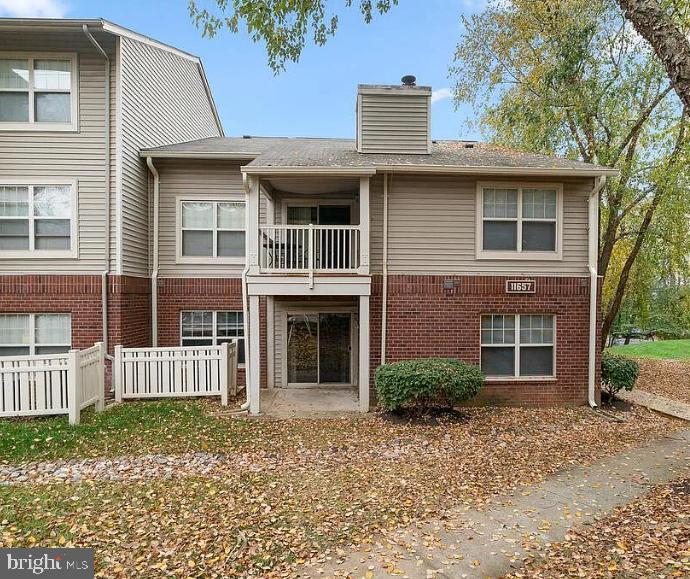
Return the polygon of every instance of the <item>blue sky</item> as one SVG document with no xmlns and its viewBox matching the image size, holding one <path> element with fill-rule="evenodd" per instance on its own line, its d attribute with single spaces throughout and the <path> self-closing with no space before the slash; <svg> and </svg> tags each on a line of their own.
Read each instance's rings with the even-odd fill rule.
<svg viewBox="0 0 690 579">
<path fill-rule="evenodd" d="M 431 85 L 436 92 L 432 112 L 432 136 L 437 139 L 456 138 L 475 139 L 479 136 L 464 125 L 470 112 L 465 108 L 456 110 L 450 97 L 448 70 L 461 29 L 460 16 L 482 8 L 485 0 L 403 0 L 386 15 L 378 17 L 369 25 L 363 22 L 357 8 L 344 9 L 345 0 L 331 0 L 332 7 L 341 13 L 338 34 L 323 47 L 307 46 L 299 63 L 288 64 L 287 70 L 276 76 L 268 67 L 264 47 L 251 41 L 246 34 L 221 33 L 213 39 L 202 38 L 189 19 L 186 0 L 0 0 L 0 16 L 30 16 L 101 17 L 201 56 L 227 134 L 352 137 L 355 129 L 354 108 L 357 83 L 398 83 L 403 74 L 416 74 L 419 84 Z"/>
</svg>

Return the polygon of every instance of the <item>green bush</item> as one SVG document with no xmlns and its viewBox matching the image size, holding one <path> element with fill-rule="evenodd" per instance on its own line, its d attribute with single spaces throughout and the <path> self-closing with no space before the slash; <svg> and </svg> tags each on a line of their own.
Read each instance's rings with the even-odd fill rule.
<svg viewBox="0 0 690 579">
<path fill-rule="evenodd" d="M 614 397 L 616 393 L 623 389 L 630 391 L 634 388 L 637 379 L 639 375 L 639 365 L 635 360 L 606 352 L 602 355 L 601 375 L 602 385 L 605 393 L 610 400 Z"/>
<path fill-rule="evenodd" d="M 478 393 L 486 378 L 477 366 L 453 359 L 428 358 L 411 360 L 379 366 L 375 375 L 377 396 L 379 403 L 385 410 L 392 411 L 407 405 L 429 406 L 434 403 L 440 403 L 452 406 L 470 399 Z"/>
</svg>

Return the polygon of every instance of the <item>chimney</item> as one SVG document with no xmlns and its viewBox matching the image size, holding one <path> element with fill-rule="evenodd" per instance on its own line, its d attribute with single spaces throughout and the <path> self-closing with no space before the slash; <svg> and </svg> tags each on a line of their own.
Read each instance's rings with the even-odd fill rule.
<svg viewBox="0 0 690 579">
<path fill-rule="evenodd" d="M 357 97 L 357 152 L 364 153 L 428 154 L 431 152 L 430 123 L 431 87 L 416 85 L 416 78 L 410 74 L 402 78 L 402 85 L 359 85 Z"/>
</svg>

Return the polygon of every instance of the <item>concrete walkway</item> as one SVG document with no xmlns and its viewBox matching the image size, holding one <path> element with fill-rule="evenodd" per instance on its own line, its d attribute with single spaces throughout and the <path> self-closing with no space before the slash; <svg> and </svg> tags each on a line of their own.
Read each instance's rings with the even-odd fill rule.
<svg viewBox="0 0 690 579">
<path fill-rule="evenodd" d="M 616 394 L 616 397 L 631 403 L 640 405 L 661 413 L 667 415 L 685 420 L 690 422 L 690 404 L 685 403 L 664 397 L 638 389 L 630 391 L 622 391 Z"/>
<path fill-rule="evenodd" d="M 349 387 L 321 387 L 317 388 L 280 388 L 262 389 L 260 393 L 260 415 L 284 418 L 317 418 L 342 417 L 343 413 L 359 412 L 359 407 L 357 390 Z"/>
<path fill-rule="evenodd" d="M 593 519 L 646 493 L 651 486 L 690 474 L 690 430 L 681 430 L 670 437 L 607 459 L 589 467 L 575 467 L 548 478 L 544 483 L 524 488 L 518 493 L 497 498 L 489 509 L 482 511 L 471 508 L 453 510 L 442 520 L 392 531 L 353 552 L 338 552 L 298 571 L 300 577 L 353 577 L 380 578 L 394 576 L 416 578 L 498 577 L 520 566 L 531 544 L 561 541 L 570 527 Z"/>
</svg>

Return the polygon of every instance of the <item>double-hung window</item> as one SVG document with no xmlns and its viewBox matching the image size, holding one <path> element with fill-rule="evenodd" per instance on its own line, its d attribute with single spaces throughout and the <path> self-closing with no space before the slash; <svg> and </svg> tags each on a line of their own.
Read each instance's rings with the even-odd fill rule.
<svg viewBox="0 0 690 579">
<path fill-rule="evenodd" d="M 0 130 L 76 130 L 77 104 L 76 55 L 70 54 L 0 53 Z"/>
<path fill-rule="evenodd" d="M 0 179 L 0 258 L 7 257 L 76 257 L 76 222 L 75 209 L 76 201 L 74 191 L 77 185 L 64 183 L 26 184 L 4 184 Z"/>
<path fill-rule="evenodd" d="M 238 350 L 238 363 L 245 364 L 245 354 L 243 312 L 239 311 L 182 311 L 181 316 L 181 346 L 205 346 L 236 342 Z"/>
<path fill-rule="evenodd" d="M 480 184 L 478 198 L 478 219 L 477 236 L 478 258 L 561 259 L 561 223 L 562 189 L 560 185 L 534 185 L 516 186 L 489 184 Z"/>
<path fill-rule="evenodd" d="M 517 378 L 522 377 L 553 377 L 555 373 L 555 315 L 535 314 L 499 315 L 482 315 L 481 320 L 481 369 L 489 377 Z"/>
<path fill-rule="evenodd" d="M 178 215 L 180 225 L 178 239 L 178 262 L 201 263 L 211 260 L 228 263 L 243 263 L 245 256 L 245 203 L 241 201 L 202 201 L 180 200 L 178 206 Z"/>
<path fill-rule="evenodd" d="M 70 314 L 42 314 L 0 314 L 0 356 L 17 356 L 43 354 L 54 354 L 68 352 L 71 346 L 71 321 Z"/>
</svg>

